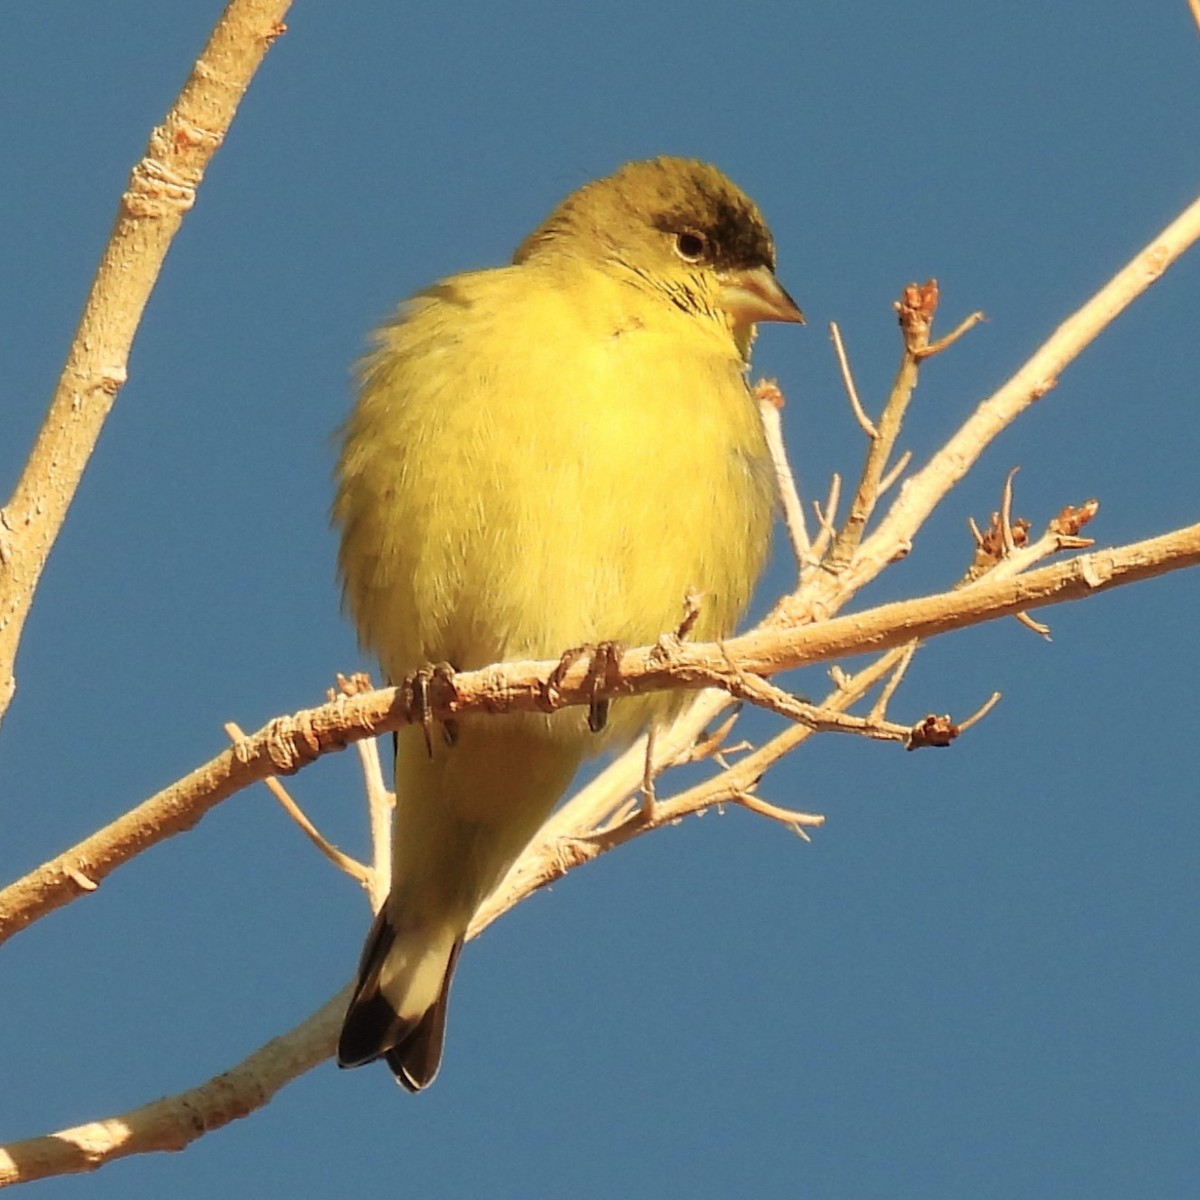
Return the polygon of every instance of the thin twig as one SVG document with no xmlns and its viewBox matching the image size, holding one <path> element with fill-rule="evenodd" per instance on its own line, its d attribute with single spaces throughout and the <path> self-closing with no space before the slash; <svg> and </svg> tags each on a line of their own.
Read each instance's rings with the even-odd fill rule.
<svg viewBox="0 0 1200 1200">
<path fill-rule="evenodd" d="M 873 440 L 879 437 L 877 429 L 868 416 L 860 400 L 838 326 L 836 322 L 830 322 L 829 328 L 846 393 L 853 413 L 858 424 L 869 439 Z"/>
<path fill-rule="evenodd" d="M 331 863 L 365 887 L 369 886 L 371 869 L 347 855 L 326 839 L 309 819 L 275 776 L 267 776 L 263 782 L 287 814 L 311 842 Z M 235 722 L 226 722 L 224 730 L 235 745 L 246 741 L 246 735 Z"/>
<path fill-rule="evenodd" d="M 696 812 L 736 799 L 737 794 L 752 788 L 769 768 L 815 734 L 809 726 L 793 724 L 716 776 L 667 799 L 657 798 L 652 823 L 629 819 L 608 826 L 608 818 L 637 787 L 636 776 L 625 763 L 636 756 L 633 749 L 578 794 L 547 822 L 495 893 L 485 901 L 475 919 L 480 930 L 503 914 L 524 896 L 562 876 L 568 870 L 639 835 Z M 887 676 L 904 657 L 905 650 L 893 649 L 849 677 L 839 673 L 833 690 L 820 704 L 823 710 L 845 712 Z M 659 736 L 671 742 L 686 742 L 693 737 L 706 706 L 704 699 Z M 709 703 L 716 703 L 717 694 L 703 693 Z M 592 835 L 600 829 L 604 835 L 598 839 Z"/>
<path fill-rule="evenodd" d="M 878 493 L 880 497 L 887 493 L 903 473 L 912 460 L 912 451 L 905 451 L 893 466 L 888 470 L 879 483 Z"/>
<path fill-rule="evenodd" d="M 367 800 L 369 833 L 372 853 L 372 865 L 369 875 L 368 896 L 373 912 L 378 912 L 390 891 L 392 867 L 392 821 L 396 798 L 384 783 L 379 751 L 379 738 L 370 738 L 355 743 L 364 780 L 364 788 Z"/>
<path fill-rule="evenodd" d="M 881 721 L 885 719 L 888 706 L 912 662 L 919 645 L 918 641 L 914 641 L 900 648 L 901 655 L 893 671 L 886 681 L 878 697 L 868 713 L 868 720 Z"/>
<path fill-rule="evenodd" d="M 658 730 L 652 726 L 646 734 L 644 765 L 641 801 L 641 811 L 647 822 L 653 819 L 656 796 L 655 779 L 655 750 Z"/>
<path fill-rule="evenodd" d="M 919 359 L 924 360 L 941 353 L 947 349 L 967 332 L 978 324 L 986 320 L 986 315 L 981 311 L 976 311 L 967 316 L 964 320 L 949 333 L 929 344 L 917 352 Z"/>
<path fill-rule="evenodd" d="M 731 674 L 725 684 L 730 693 L 777 714 L 804 725 L 815 732 L 846 733 L 878 740 L 904 742 L 909 727 L 886 721 L 863 718 L 810 704 L 773 685 L 763 678 L 743 671 L 730 660 L 729 665 Z"/>
<path fill-rule="evenodd" d="M 882 475 L 893 450 L 910 400 L 917 382 L 921 350 L 928 344 L 928 333 L 937 301 L 936 283 L 932 281 L 922 286 L 910 285 L 896 305 L 904 337 L 901 360 L 894 383 L 876 427 L 876 435 L 870 440 L 858 487 L 852 500 L 846 520 L 829 555 L 827 565 L 831 574 L 839 574 L 855 555 L 869 520 L 879 499 Z"/>
<path fill-rule="evenodd" d="M 813 558 L 818 562 L 822 559 L 837 533 L 835 525 L 837 507 L 840 500 L 841 478 L 836 472 L 832 477 L 829 492 L 823 509 L 817 500 L 813 504 L 820 531 L 812 547 Z"/>
<path fill-rule="evenodd" d="M 798 489 L 787 455 L 782 433 L 782 394 L 776 385 L 765 381 L 758 384 L 756 390 L 764 429 L 775 471 L 778 492 L 785 524 L 799 571 L 811 557 L 811 546 Z"/>
<path fill-rule="evenodd" d="M 1052 630 L 1048 624 L 1037 621 L 1023 610 L 1013 614 L 1015 620 L 1019 623 L 1047 641 L 1052 641 Z"/>
<path fill-rule="evenodd" d="M 1000 516 L 1000 529 L 1002 537 L 1005 557 L 1010 555 L 1016 550 L 1016 543 L 1013 532 L 1012 519 L 1013 487 L 1015 477 L 1020 468 L 1015 466 L 1009 470 L 1004 483 Z"/>
<path fill-rule="evenodd" d="M 1002 698 L 1002 694 L 996 690 L 978 710 L 957 725 L 960 733 L 965 732 L 974 725 L 984 719 Z"/>
<path fill-rule="evenodd" d="M 792 810 L 775 805 L 761 799 L 749 791 L 739 791 L 730 796 L 734 801 L 751 812 L 786 825 L 806 840 L 810 840 L 804 831 L 804 827 L 818 827 L 824 824 L 825 818 L 821 815 Z"/>
</svg>

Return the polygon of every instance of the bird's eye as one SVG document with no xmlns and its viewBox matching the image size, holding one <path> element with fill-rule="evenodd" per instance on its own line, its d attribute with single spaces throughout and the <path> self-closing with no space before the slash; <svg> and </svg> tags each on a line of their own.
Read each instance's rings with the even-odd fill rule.
<svg viewBox="0 0 1200 1200">
<path fill-rule="evenodd" d="M 697 231 L 691 229 L 682 231 L 675 236 L 675 249 L 680 258 L 689 263 L 697 263 L 706 257 L 708 253 L 708 240 L 705 235 Z"/>
</svg>

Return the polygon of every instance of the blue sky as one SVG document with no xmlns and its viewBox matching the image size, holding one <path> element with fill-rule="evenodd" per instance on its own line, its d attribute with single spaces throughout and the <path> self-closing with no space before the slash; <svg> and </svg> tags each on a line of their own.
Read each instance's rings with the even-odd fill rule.
<svg viewBox="0 0 1200 1200">
<path fill-rule="evenodd" d="M 809 327 L 766 329 L 755 362 L 787 390 L 786 433 L 808 494 L 857 469 L 862 447 L 838 382 L 825 324 L 840 321 L 866 403 L 876 409 L 898 359 L 890 302 L 909 279 L 939 278 L 944 326 L 979 307 L 990 320 L 926 370 L 902 444 L 921 462 L 1051 329 L 1197 194 L 1200 43 L 1183 4 L 770 3 L 414 6 L 350 1 L 294 7 L 173 247 L 133 351 L 130 373 L 46 574 L 24 643 L 0 758 L 0 869 L 11 880 L 217 752 L 226 719 L 247 727 L 319 701 L 333 674 L 361 664 L 338 604 L 328 517 L 333 430 L 349 405 L 348 365 L 396 299 L 441 275 L 502 261 L 566 191 L 628 159 L 666 151 L 715 161 L 757 199 L 775 230 L 783 282 L 809 315 Z M 952 751 L 921 753 L 822 739 L 766 779 L 764 796 L 829 816 L 810 845 L 740 811 L 691 820 L 610 856 L 522 906 L 468 949 L 458 975 L 443 1076 L 414 1100 L 380 1070 L 314 1070 L 262 1111 L 174 1156 L 149 1156 L 40 1186 L 40 1196 L 273 1195 L 836 1197 L 1192 1196 L 1200 1172 L 1195 743 L 1198 577 L 1182 574 L 1050 612 L 1051 644 L 1006 621 L 922 649 L 893 713 L 968 712 L 996 688 L 1004 703 Z M 319 860 L 262 789 L 250 790 L 7 944 L 0 979 L 0 1140 L 108 1115 L 209 1078 L 309 1013 L 350 976 L 368 915 L 358 890 Z M 41 418 L 129 169 L 177 91 L 221 6 L 45 0 L 0 15 L 0 107 L 6 128 L 0 257 L 0 490 L 7 491 Z M 1019 463 L 1017 510 L 1040 525 L 1064 504 L 1099 496 L 1098 541 L 1125 542 L 1197 520 L 1199 267 L 1194 252 L 1114 326 L 994 448 L 863 603 L 946 587 L 969 560 L 966 515 L 986 521 L 1008 468 Z M 347 755 L 303 773 L 294 791 L 332 838 L 361 854 L 366 834 L 352 761 Z M 780 540 L 759 608 L 785 586 L 790 566 Z M 789 682 L 815 694 L 818 671 Z"/>
</svg>

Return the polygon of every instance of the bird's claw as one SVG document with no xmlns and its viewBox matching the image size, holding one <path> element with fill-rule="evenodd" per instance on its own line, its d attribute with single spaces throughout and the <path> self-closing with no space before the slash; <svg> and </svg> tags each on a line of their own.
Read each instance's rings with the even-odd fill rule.
<svg viewBox="0 0 1200 1200">
<path fill-rule="evenodd" d="M 410 691 L 410 712 L 414 721 L 420 722 L 428 755 L 433 756 L 433 732 L 434 718 L 430 695 L 431 686 L 438 681 L 449 687 L 451 694 L 455 695 L 453 680 L 455 669 L 450 663 L 442 662 L 421 667 L 408 677 L 407 684 Z M 452 717 L 442 720 L 443 735 L 447 745 L 454 746 L 458 731 L 457 723 Z"/>
<path fill-rule="evenodd" d="M 593 697 L 589 702 L 587 724 L 592 733 L 599 733 L 604 729 L 608 720 L 609 700 L 605 697 L 596 697 L 595 693 L 610 683 L 616 676 L 616 669 L 625 648 L 619 643 L 612 640 L 572 648 L 563 653 L 557 665 L 548 677 L 543 690 L 546 705 L 552 711 L 559 706 L 561 683 L 575 664 L 586 656 L 589 660 L 586 684 Z"/>
</svg>

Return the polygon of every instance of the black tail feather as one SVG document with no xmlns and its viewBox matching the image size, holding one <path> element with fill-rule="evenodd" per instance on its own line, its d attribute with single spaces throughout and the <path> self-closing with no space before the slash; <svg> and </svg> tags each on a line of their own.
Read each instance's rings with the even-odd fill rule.
<svg viewBox="0 0 1200 1200">
<path fill-rule="evenodd" d="M 412 1093 L 418 1092 L 433 1082 L 439 1070 L 443 1048 L 450 988 L 457 959 L 462 945 L 460 941 L 455 943 L 448 962 L 442 987 L 437 1000 L 403 1038 L 395 1043 L 385 1054 L 385 1060 L 399 1083 Z"/>
<path fill-rule="evenodd" d="M 450 986 L 462 943 L 461 939 L 455 943 L 449 956 L 441 988 L 436 1001 L 416 1020 L 402 1018 L 379 988 L 379 974 L 396 935 L 385 915 L 386 907 L 376 918 L 366 942 L 360 965 L 359 979 L 345 1017 L 337 1048 L 337 1059 L 339 1067 L 356 1067 L 383 1057 L 398 1081 L 410 1092 L 416 1092 L 431 1084 L 438 1071 L 443 1047 Z"/>
</svg>

